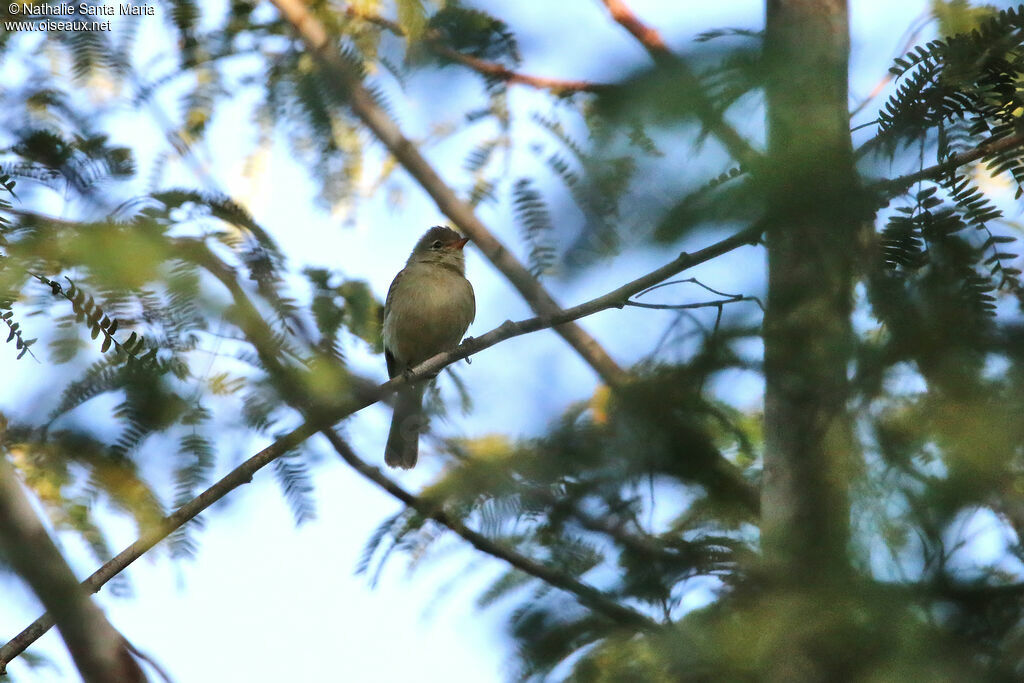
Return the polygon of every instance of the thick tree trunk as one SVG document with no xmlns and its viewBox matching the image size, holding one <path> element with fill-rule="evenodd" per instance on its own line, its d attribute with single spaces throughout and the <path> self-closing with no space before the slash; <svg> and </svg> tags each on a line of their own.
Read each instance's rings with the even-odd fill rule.
<svg viewBox="0 0 1024 683">
<path fill-rule="evenodd" d="M 848 564 L 849 510 L 847 490 L 854 453 L 851 419 L 847 408 L 848 388 L 847 371 L 852 349 L 851 315 L 855 179 L 849 129 L 847 78 L 849 44 L 847 7 L 844 0 L 767 0 L 765 46 L 770 76 L 766 87 L 769 161 L 765 174 L 770 200 L 770 221 L 767 233 L 769 284 L 765 322 L 766 444 L 762 512 L 762 541 L 769 570 L 776 579 L 804 586 L 842 577 Z"/>
</svg>

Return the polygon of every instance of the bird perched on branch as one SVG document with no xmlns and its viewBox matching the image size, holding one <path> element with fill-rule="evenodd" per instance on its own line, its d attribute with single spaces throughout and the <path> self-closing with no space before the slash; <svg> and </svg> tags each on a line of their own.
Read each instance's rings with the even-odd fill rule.
<svg viewBox="0 0 1024 683">
<path fill-rule="evenodd" d="M 468 240 L 449 228 L 438 226 L 429 229 L 418 241 L 404 267 L 396 276 L 389 289 L 384 307 L 383 340 L 388 372 L 391 378 L 412 368 L 435 355 L 457 346 L 475 316 L 475 299 L 472 286 L 465 276 L 465 262 L 463 249 Z M 417 463 L 419 435 L 425 424 L 422 405 L 425 383 L 420 382 L 412 386 L 405 386 L 398 390 L 385 452 L 385 461 L 389 466 L 410 469 Z"/>
</svg>

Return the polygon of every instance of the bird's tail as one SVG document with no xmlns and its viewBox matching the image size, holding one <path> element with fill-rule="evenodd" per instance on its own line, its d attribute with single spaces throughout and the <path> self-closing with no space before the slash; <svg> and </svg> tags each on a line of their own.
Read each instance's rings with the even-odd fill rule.
<svg viewBox="0 0 1024 683">
<path fill-rule="evenodd" d="M 392 421 L 385 450 L 385 461 L 388 466 L 410 469 L 417 464 L 419 435 L 425 425 L 422 402 L 425 386 L 421 385 L 401 389 L 397 393 Z"/>
</svg>

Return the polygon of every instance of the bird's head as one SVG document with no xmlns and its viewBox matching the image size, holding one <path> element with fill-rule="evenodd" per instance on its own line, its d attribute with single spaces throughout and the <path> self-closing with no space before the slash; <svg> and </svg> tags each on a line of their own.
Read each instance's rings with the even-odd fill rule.
<svg viewBox="0 0 1024 683">
<path fill-rule="evenodd" d="M 453 230 L 443 226 L 435 226 L 426 231 L 417 243 L 409 258 L 408 263 L 432 263 L 453 268 L 463 274 L 465 267 L 463 248 L 469 240 Z"/>
</svg>

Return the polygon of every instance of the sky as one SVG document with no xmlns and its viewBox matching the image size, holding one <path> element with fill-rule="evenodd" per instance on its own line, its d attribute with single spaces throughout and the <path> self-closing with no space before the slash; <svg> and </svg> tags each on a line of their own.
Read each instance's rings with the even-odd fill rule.
<svg viewBox="0 0 1024 683">
<path fill-rule="evenodd" d="M 502 565 L 465 547 L 409 576 L 404 557 L 394 557 L 375 585 L 353 572 L 366 540 L 381 520 L 399 510 L 397 503 L 355 475 L 315 441 L 322 458 L 314 469 L 318 518 L 297 528 L 271 474 L 265 471 L 205 514 L 197 558 L 172 563 L 164 552 L 145 556 L 127 571 L 134 593 L 127 599 L 102 591 L 97 599 L 115 625 L 179 681 L 354 681 L 483 682 L 505 680 L 512 648 L 501 631 L 506 604 L 478 611 L 473 600 Z M 383 195 L 367 199 L 353 224 L 345 225 L 315 200 L 316 190 L 280 138 L 265 152 L 263 174 L 247 179 L 242 170 L 255 138 L 252 129 L 237 124 L 251 105 L 242 99 L 219 110 L 204 155 L 220 187 L 246 202 L 256 219 L 271 230 L 297 272 L 303 265 L 340 267 L 350 276 L 366 279 L 381 298 L 422 230 L 445 220 L 426 198 L 412 190 L 401 207 L 391 206 Z M 469 416 L 454 415 L 442 432 L 476 437 L 496 430 L 517 435 L 539 434 L 552 414 L 594 392 L 597 378 L 550 330 L 507 342 L 459 365 L 459 375 L 471 385 L 476 407 Z M 524 72 L 604 81 L 647 63 L 647 55 L 590 0 L 547 3 L 497 0 L 479 4 L 504 18 L 517 31 L 524 56 Z M 905 30 L 925 9 L 925 1 L 870 2 L 852 1 L 852 96 L 858 100 L 883 76 Z M 673 48 L 687 49 L 696 33 L 720 27 L 761 28 L 762 4 L 749 0 L 720 3 L 632 0 L 633 10 L 660 30 Z M 607 265 L 571 280 L 554 279 L 547 283 L 564 305 L 582 302 L 671 259 L 675 254 L 639 247 L 626 249 Z M 666 319 L 638 309 L 609 310 L 582 323 L 623 364 L 634 362 L 648 349 L 635 342 L 659 334 Z M 467 270 L 477 292 L 478 316 L 468 334 L 479 335 L 507 320 L 529 317 L 529 309 L 488 263 L 470 249 Z M 379 464 L 390 415 L 386 407 L 374 406 L 345 423 L 352 445 L 364 458 Z M 451 113 L 428 78 L 396 107 L 403 127 L 412 134 Z M 0 615 L 0 637 L 12 636 L 39 614 L 38 603 L 11 578 L 0 578 L 4 597 Z M 759 254 L 749 249 L 699 273 L 739 292 L 759 287 Z M 16 415 L 27 409 L 21 395 L 40 369 L 0 354 L 0 410 Z M 73 668 L 53 630 L 35 646 L 53 659 L 59 669 L 30 672 L 17 660 L 9 668 L 18 681 L 74 680 Z M 506 208 L 484 207 L 480 216 L 507 244 L 521 250 L 517 229 Z M 136 144 L 155 129 L 146 111 L 125 111 L 117 134 Z M 458 169 L 472 135 L 426 151 L 439 167 Z M 96 567 L 76 538 L 62 534 L 59 540 L 78 575 L 85 577 Z M 136 538 L 133 526 L 110 511 L 104 513 L 113 547 L 122 548 Z M 437 464 L 428 454 L 415 471 L 393 475 L 413 490 L 437 473 Z M 264 444 L 222 444 L 229 456 L 218 459 L 218 477 Z M 358 351 L 351 360 L 358 368 L 382 381 L 387 378 L 382 358 Z M 511 107 L 526 110 L 539 97 L 524 88 L 512 89 Z M 166 185 L 195 184 L 186 168 L 177 167 Z M 757 384 L 749 380 L 737 389 L 738 398 L 757 396 Z M 473 559 L 479 559 L 477 571 L 459 575 Z M 141 146 L 140 168 L 147 168 L 146 145 Z"/>
</svg>

